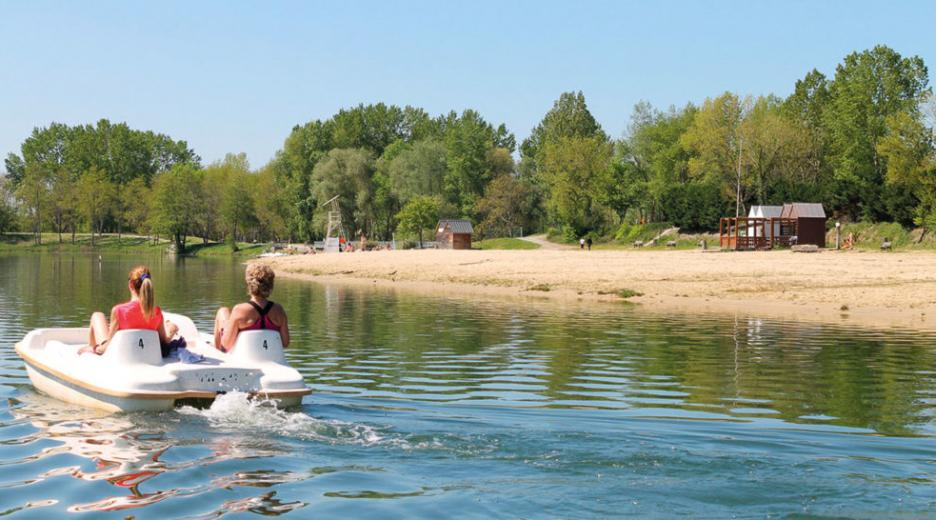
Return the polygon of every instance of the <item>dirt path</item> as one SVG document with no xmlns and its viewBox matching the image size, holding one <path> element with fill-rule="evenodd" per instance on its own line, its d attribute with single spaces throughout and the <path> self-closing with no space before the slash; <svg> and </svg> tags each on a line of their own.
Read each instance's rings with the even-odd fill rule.
<svg viewBox="0 0 936 520">
<path fill-rule="evenodd" d="M 530 235 L 523 237 L 518 237 L 522 240 L 534 243 L 540 246 L 540 249 L 549 250 L 566 250 L 577 248 L 574 246 L 552 242 L 547 239 L 545 234 L 539 234 L 535 235 Z"/>
</svg>

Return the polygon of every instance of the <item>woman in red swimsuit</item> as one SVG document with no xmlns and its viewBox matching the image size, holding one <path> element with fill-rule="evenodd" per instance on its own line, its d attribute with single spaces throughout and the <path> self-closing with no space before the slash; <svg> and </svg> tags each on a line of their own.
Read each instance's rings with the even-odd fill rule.
<svg viewBox="0 0 936 520">
<path fill-rule="evenodd" d="M 129 274 L 128 287 L 130 294 L 130 298 L 128 302 L 116 305 L 112 309 L 109 321 L 102 312 L 95 312 L 91 317 L 89 339 L 89 345 L 80 349 L 78 353 L 88 353 L 103 354 L 109 341 L 118 330 L 137 329 L 153 330 L 158 332 L 160 340 L 163 344 L 167 343 L 177 329 L 176 325 L 164 321 L 161 309 L 155 305 L 154 289 L 150 273 L 146 266 L 137 266 Z"/>
<path fill-rule="evenodd" d="M 273 289 L 275 274 L 269 266 L 261 264 L 249 264 L 246 269 L 245 278 L 250 298 L 248 302 L 239 304 L 230 309 L 226 307 L 220 308 L 216 315 L 214 329 L 214 346 L 223 352 L 230 352 L 240 331 L 265 329 L 280 332 L 283 348 L 287 347 L 290 339 L 286 313 L 282 306 L 273 302 L 268 299 Z"/>
</svg>

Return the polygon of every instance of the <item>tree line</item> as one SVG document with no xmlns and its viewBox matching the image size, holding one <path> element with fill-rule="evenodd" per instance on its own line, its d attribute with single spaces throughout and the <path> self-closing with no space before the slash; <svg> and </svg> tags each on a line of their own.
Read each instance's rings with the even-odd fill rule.
<svg viewBox="0 0 936 520">
<path fill-rule="evenodd" d="M 34 130 L 17 153 L 8 155 L 0 224 L 39 232 L 44 229 L 73 234 L 80 228 L 94 232 L 129 230 L 170 236 L 181 250 L 190 235 L 208 240 L 315 240 L 323 236 L 327 218 L 326 201 L 338 195 L 346 233 L 380 239 L 419 235 L 440 217 L 469 218 L 482 236 L 509 236 L 519 230 L 550 230 L 566 239 L 586 235 L 612 237 L 634 223 L 667 222 L 688 230 L 713 230 L 722 216 L 745 214 L 748 206 L 796 200 L 823 203 L 830 214 L 847 221 L 890 221 L 929 228 L 936 225 L 936 151 L 933 127 L 936 114 L 926 66 L 920 57 L 904 57 L 884 45 L 846 56 L 830 78 L 815 69 L 796 82 L 790 96 L 742 96 L 729 91 L 696 104 L 660 110 L 643 101 L 635 106 L 625 136 L 615 140 L 600 127 L 581 92 L 564 92 L 520 145 L 505 125 L 489 122 L 473 109 L 432 116 L 422 109 L 376 103 L 341 110 L 330 118 L 295 126 L 272 161 L 253 171 L 243 153 L 206 166 L 185 142 L 102 120 L 97 125 L 72 127 L 56 124 Z"/>
</svg>

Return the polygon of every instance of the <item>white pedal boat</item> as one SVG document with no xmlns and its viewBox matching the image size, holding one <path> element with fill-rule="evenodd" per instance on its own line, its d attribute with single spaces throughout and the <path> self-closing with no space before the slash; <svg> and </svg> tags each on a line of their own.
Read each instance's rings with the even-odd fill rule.
<svg viewBox="0 0 936 520">
<path fill-rule="evenodd" d="M 38 391 L 67 402 L 110 411 L 140 411 L 172 409 L 179 402 L 211 401 L 219 394 L 231 391 L 241 391 L 273 400 L 280 406 L 299 405 L 303 396 L 311 392 L 298 371 L 287 365 L 280 336 L 277 331 L 257 330 L 239 332 L 234 350 L 229 355 L 213 348 L 213 336 L 199 333 L 189 317 L 164 312 L 165 318 L 178 325 L 190 351 L 205 356 L 205 362 L 186 364 L 175 358 L 162 358 L 158 333 L 147 330 L 122 330 L 117 332 L 102 355 L 78 354 L 78 350 L 86 345 L 89 332 L 88 328 L 45 328 L 31 331 L 15 347 L 17 354 L 24 360 L 30 380 Z"/>
</svg>

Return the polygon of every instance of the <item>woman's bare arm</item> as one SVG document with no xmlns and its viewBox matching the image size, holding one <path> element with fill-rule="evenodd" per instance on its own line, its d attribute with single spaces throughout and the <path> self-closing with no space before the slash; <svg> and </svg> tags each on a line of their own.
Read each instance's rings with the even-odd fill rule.
<svg viewBox="0 0 936 520">
<path fill-rule="evenodd" d="M 221 338 L 221 344 L 225 349 L 229 349 L 233 347 L 243 319 L 244 311 L 240 304 L 232 309 L 229 317 L 224 326 L 224 333 Z"/>
<path fill-rule="evenodd" d="M 166 346 L 171 340 L 171 335 L 167 332 L 166 321 L 167 320 L 163 319 L 159 326 L 157 330 L 161 344 Z"/>
<path fill-rule="evenodd" d="M 288 319 L 284 309 L 281 308 L 282 318 L 282 322 L 280 325 L 280 333 L 282 341 L 283 347 L 286 348 L 288 347 L 290 340 L 290 336 L 288 326 Z"/>
</svg>

